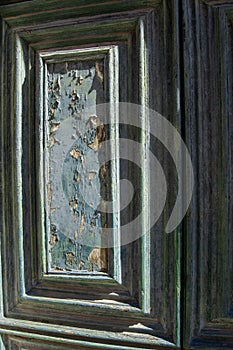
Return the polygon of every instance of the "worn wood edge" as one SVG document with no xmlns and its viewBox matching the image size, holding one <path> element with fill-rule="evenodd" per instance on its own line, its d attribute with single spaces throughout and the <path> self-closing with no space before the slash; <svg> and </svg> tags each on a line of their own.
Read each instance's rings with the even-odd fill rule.
<svg viewBox="0 0 233 350">
<path fill-rule="evenodd" d="M 59 325 L 63 327 L 87 328 L 101 331 L 118 332 L 136 332 L 145 335 L 145 334 L 157 337 L 161 337 L 172 343 L 174 343 L 172 335 L 166 332 L 163 325 L 157 319 L 149 317 L 141 312 L 140 310 L 136 311 L 130 310 L 126 305 L 125 312 L 114 306 L 108 305 L 103 309 L 104 304 L 100 304 L 101 308 L 93 304 L 92 306 L 90 302 L 88 307 L 84 307 L 82 302 L 79 302 L 82 306 L 72 305 L 72 301 L 69 301 L 70 305 L 66 303 L 52 303 L 46 302 L 49 298 L 39 298 L 33 297 L 30 301 L 28 296 L 27 300 L 23 300 L 10 312 L 8 312 L 7 317 L 16 320 L 33 321 L 32 327 L 34 327 L 34 323 L 50 323 L 54 325 Z M 61 314 L 60 309 L 64 312 Z"/>
<path fill-rule="evenodd" d="M 149 13 L 142 10 L 134 10 L 130 11 L 116 12 L 111 14 L 107 13 L 103 13 L 97 14 L 93 16 L 86 15 L 81 17 L 77 16 L 73 18 L 73 17 L 67 19 L 64 17 L 58 20 L 54 19 L 50 19 L 49 23 L 41 21 L 35 22 L 31 24 L 26 22 L 24 22 L 20 27 L 19 23 L 18 26 L 14 27 L 14 30 L 21 33 L 27 32 L 27 34 L 30 34 L 30 31 L 47 31 L 51 30 L 51 31 L 55 30 L 60 27 L 75 26 L 83 26 L 87 25 L 87 27 L 92 26 L 96 23 L 100 22 L 105 23 L 111 21 L 119 21 L 128 20 L 132 25 L 134 20 L 147 15 Z M 4 18 L 2 19 L 8 23 L 7 19 Z"/>
<path fill-rule="evenodd" d="M 149 208 L 150 204 L 150 191 L 149 187 L 150 179 L 149 180 L 150 169 L 148 160 L 149 158 L 149 145 L 150 141 L 148 133 L 149 127 L 149 123 L 148 116 L 145 110 L 148 105 L 148 95 L 149 83 L 147 79 L 149 72 L 146 44 L 146 34 L 145 21 L 141 17 L 138 24 L 139 56 L 139 89 L 141 112 L 140 110 L 141 126 L 141 142 L 143 146 L 140 156 L 143 171 L 142 174 L 141 186 L 142 190 L 142 208 Z M 150 221 L 149 214 L 149 210 L 143 214 L 141 226 L 142 233 L 141 244 L 142 255 L 141 270 L 141 286 L 142 284 L 141 298 L 142 308 L 145 313 L 150 313 L 151 305 L 150 295 L 151 293 L 151 284 L 150 275 L 151 263 L 150 256 L 151 252 Z"/>
<path fill-rule="evenodd" d="M 22 204 L 23 192 L 22 166 L 22 103 L 22 90 L 23 82 L 25 78 L 26 74 L 22 59 L 22 48 L 19 37 L 17 35 L 15 38 L 16 43 L 15 47 L 16 51 L 15 56 L 16 66 L 15 91 L 17 91 L 16 98 L 15 116 L 16 122 L 16 148 L 15 152 L 16 156 L 16 171 L 17 191 L 16 195 L 17 199 L 18 215 L 17 214 L 18 222 L 18 228 L 19 250 L 19 269 L 20 273 L 19 277 L 20 289 L 20 293 L 23 294 L 25 293 L 24 274 L 24 249 L 23 240 L 24 242 L 23 233 L 24 232 L 23 225 L 23 208 Z"/>
<path fill-rule="evenodd" d="M 89 19 L 87 19 L 82 23 L 73 26 L 68 23 L 64 24 L 59 22 L 55 28 L 50 28 L 49 30 L 37 29 L 33 27 L 19 31 L 18 33 L 21 39 L 23 39 L 38 52 L 46 52 L 58 50 L 70 49 L 75 49 L 85 47 L 85 48 L 102 45 L 103 46 L 111 46 L 121 41 L 126 41 L 131 32 L 136 26 L 138 16 L 126 14 L 123 18 L 120 19 L 116 16 L 114 21 L 106 19 L 104 25 L 100 19 L 101 26 L 96 23 L 95 21 L 90 24 Z M 118 18 L 122 24 L 119 25 Z"/>
<path fill-rule="evenodd" d="M 120 188 L 120 178 L 119 151 L 119 109 L 118 105 L 119 101 L 119 56 L 118 45 L 110 50 L 109 55 L 109 95 L 110 117 L 111 124 L 115 126 L 110 128 L 110 138 L 113 140 L 111 144 L 111 153 L 115 159 L 112 164 L 111 169 L 111 176 L 112 180 L 111 189 L 113 200 L 116 204 L 113 210 L 115 213 L 113 217 L 114 236 L 113 237 L 114 250 L 113 251 L 113 273 L 114 279 L 120 283 L 122 283 L 121 251 L 121 247 L 120 220 L 120 195 L 118 190 L 116 190 Z"/>
<path fill-rule="evenodd" d="M 68 341 L 72 344 L 81 344 L 81 342 L 85 342 L 96 344 L 100 343 L 107 344 L 119 344 L 116 346 L 131 344 L 131 346 L 146 346 L 154 348 L 154 346 L 164 348 L 176 348 L 175 344 L 158 337 L 154 337 L 150 335 L 126 332 L 117 333 L 117 332 L 95 330 L 93 335 L 93 330 L 89 329 L 62 326 L 56 325 L 37 323 L 32 324 L 30 321 L 21 321 L 13 319 L 0 319 L 0 326 L 1 324 L 0 334 L 4 334 L 25 337 L 25 338 L 29 337 L 32 339 L 49 340 L 54 341 L 55 338 L 64 343 L 64 341 Z"/>
<path fill-rule="evenodd" d="M 82 299 L 80 296 L 80 299 L 67 299 L 50 297 L 31 295 L 25 295 L 21 297 L 21 301 L 26 305 L 33 304 L 35 301 L 35 304 L 45 306 L 47 305 L 51 307 L 52 305 L 52 309 L 62 308 L 62 304 L 67 310 L 72 311 L 73 306 L 77 311 L 81 311 L 83 308 L 83 312 L 87 311 L 88 312 L 93 310 L 91 309 L 95 309 L 95 312 L 101 315 L 110 312 L 115 312 L 121 315 L 127 315 L 127 311 L 130 314 L 135 314 L 136 316 L 143 317 L 144 315 L 143 311 L 140 308 L 131 306 L 127 303 L 123 303 L 122 301 L 118 301 L 105 299 L 101 300 L 101 299 L 92 300 L 92 299 L 88 300 Z"/>
<path fill-rule="evenodd" d="M 13 240 L 11 249 L 15 249 L 14 260 L 11 267 L 10 267 L 15 277 L 12 286 L 13 293 L 11 301 L 12 304 L 16 304 L 19 301 L 18 294 L 20 288 L 19 284 L 19 271 L 12 269 L 17 259 L 19 259 L 18 248 L 19 243 L 16 238 L 18 233 L 17 217 L 19 213 L 16 209 L 17 205 L 16 201 L 11 207 L 10 217 L 13 213 L 13 221 L 15 225 L 11 231 L 11 237 L 7 234 L 9 229 L 9 213 L 6 214 L 5 206 L 7 207 L 6 198 L 7 192 L 9 197 L 12 192 L 12 187 L 17 188 L 16 164 L 15 153 L 11 151 L 8 159 L 12 178 L 10 179 L 6 169 L 7 168 L 5 163 L 7 157 L 4 151 L 8 132 L 10 131 L 14 140 L 16 126 L 16 122 L 14 117 L 15 111 L 14 103 L 16 98 L 15 94 L 13 93 L 10 103 L 8 96 L 4 88 L 9 81 L 15 74 L 15 51 L 13 48 L 16 40 L 15 35 L 11 32 L 6 24 L 2 21 L 2 38 L 4 47 L 6 46 L 8 50 L 7 52 L 2 51 L 2 68 L 3 72 L 2 79 L 2 103 L 3 112 L 2 115 L 2 139 L 1 158 L 2 167 L 1 171 L 2 179 L 2 189 L 1 193 L 4 204 L 2 207 L 3 212 L 1 220 L 2 237 L 2 259 L 3 273 L 2 277 L 3 285 L 3 292 L 4 296 L 3 301 L 3 306 L 4 310 L 8 308 L 9 291 L 7 289 L 7 283 L 8 275 L 6 267 L 7 265 L 6 248 L 11 242 Z M 4 64 L 9 61 L 11 62 L 9 72 L 4 68 Z M 15 81 L 11 86 L 13 92 L 15 87 Z M 16 143 L 11 141 L 11 145 L 14 149 Z M 8 115 L 8 121 L 4 116 Z M 15 171 L 12 173 L 12 168 Z"/>
<path fill-rule="evenodd" d="M 120 31 L 113 34 L 111 33 L 92 36 L 84 36 L 80 38 L 70 38 L 70 40 L 66 39 L 67 38 L 62 39 L 46 40 L 39 42 L 33 42 L 29 45 L 37 51 L 42 49 L 53 51 L 58 50 L 65 47 L 68 49 L 82 48 L 86 48 L 95 46 L 100 45 L 118 45 L 123 42 L 127 41 L 129 34 L 128 32 Z"/>
<path fill-rule="evenodd" d="M 61 51 L 57 50 L 55 52 L 43 51 L 38 51 L 38 55 L 44 60 L 46 64 L 52 63 L 56 63 L 61 61 L 68 60 L 70 61 L 80 59 L 78 60 L 82 60 L 103 59 L 109 54 L 109 50 L 115 45 L 111 45 L 109 46 L 101 46 L 83 49 L 65 50 L 66 49 L 60 50 Z"/>
<path fill-rule="evenodd" d="M 107 1 L 105 0 L 100 0 L 96 1 L 90 0 L 80 0 L 75 2 L 70 0 L 66 1 L 65 0 L 59 1 L 59 5 L 56 0 L 47 1 L 43 0 L 32 0 L 29 2 L 18 3 L 5 5 L 0 5 L 1 11 L 3 17 L 15 17 L 19 16 L 23 14 L 26 16 L 30 14 L 37 13 L 49 12 L 51 13 L 59 11 L 61 12 L 67 9 L 73 10 L 77 8 L 81 8 L 82 9 L 86 8 L 90 8 L 90 12 L 96 14 L 96 6 L 102 6 L 106 7 L 109 12 L 114 12 L 121 8 L 130 10 L 134 9 L 149 8 L 153 8 L 160 4 L 161 0 L 146 0 L 125 1 L 123 4 L 122 1 L 116 0 Z M 31 6 L 32 2 L 35 3 L 33 7 Z M 43 8 L 43 11 L 40 10 Z"/>
<path fill-rule="evenodd" d="M 208 5 L 215 7 L 222 8 L 231 7 L 233 5 L 233 1 L 231 0 L 222 0 L 224 1 L 220 0 L 201 0 Z"/>
<path fill-rule="evenodd" d="M 91 301 L 100 300 L 107 300 L 115 302 L 120 302 L 124 304 L 130 305 L 134 307 L 139 307 L 137 300 L 130 296 L 129 293 L 125 293 L 120 291 L 115 296 L 115 292 L 111 293 L 105 293 L 104 291 L 100 291 L 93 293 L 89 291 L 84 294 L 83 291 L 73 291 L 65 287 L 65 289 L 59 288 L 56 289 L 47 287 L 39 287 L 35 286 L 37 287 L 31 289 L 27 294 L 28 295 L 45 297 L 65 299 L 75 299 Z"/>
<path fill-rule="evenodd" d="M 59 38 L 63 33 L 66 34 L 75 36 L 75 34 L 84 32 L 88 32 L 90 36 L 91 35 L 99 30 L 112 28 L 112 30 L 117 29 L 119 25 L 124 25 L 124 30 L 127 31 L 132 30 L 136 27 L 137 21 L 140 16 L 140 13 L 128 13 L 126 12 L 122 15 L 101 15 L 94 18 L 86 17 L 83 20 L 77 19 L 74 20 L 70 19 L 66 21 L 56 21 L 52 22 L 48 25 L 41 24 L 30 26 L 25 26 L 21 28 L 14 28 L 15 33 L 16 32 L 24 39 L 29 43 L 36 39 L 38 37 L 43 39 L 44 35 L 50 36 L 55 38 Z M 103 28 L 99 28 L 100 24 L 103 25 Z M 8 23 L 4 18 L 3 20 Z"/>
<path fill-rule="evenodd" d="M 81 340 L 78 339 L 74 340 L 65 338 L 37 335 L 30 333 L 25 333 L 18 331 L 6 331 L 8 332 L 1 331 L 2 335 L 6 335 L 10 341 L 10 345 L 27 346 L 44 346 L 48 346 L 56 344 L 61 349 L 67 348 L 70 349 L 74 347 L 78 349 L 100 349 L 133 350 L 137 350 L 142 349 L 146 350 L 153 349 L 161 349 L 178 349 L 172 344 L 157 340 L 153 343 L 148 343 L 147 340 L 142 338 L 140 343 L 136 341 L 130 337 L 128 341 L 123 342 L 122 341 L 123 345 L 113 341 L 110 337 L 109 342 L 103 343 L 98 342 Z"/>
<path fill-rule="evenodd" d="M 149 315 L 143 313 L 141 309 L 119 302 L 115 302 L 107 300 L 98 300 L 91 301 L 89 300 L 61 299 L 28 295 L 21 297 L 21 301 L 6 315 L 13 317 L 20 318 L 24 315 L 24 318 L 45 319 L 52 319 L 53 323 L 59 320 L 64 323 L 64 313 L 69 316 L 76 322 L 81 324 L 90 322 L 91 325 L 98 320 L 100 324 L 106 317 L 109 319 L 109 323 L 108 327 L 110 327 L 110 323 L 113 322 L 112 327 L 115 325 L 121 325 L 121 322 L 133 322 L 140 321 L 152 326 L 151 331 L 153 331 L 153 327 L 162 331 L 161 325 L 159 325 L 158 320 L 149 316 Z M 75 319 L 79 314 L 82 319 Z M 114 324 L 114 317 L 118 317 Z"/>
<path fill-rule="evenodd" d="M 28 31 L 19 33 L 20 37 L 26 41 L 31 47 L 35 48 L 36 51 L 46 50 L 54 46 L 49 43 L 55 43 L 56 47 L 67 47 L 72 45 L 77 47 L 81 44 L 87 45 L 89 43 L 95 42 L 97 47 L 99 45 L 105 46 L 101 43 L 104 41 L 112 42 L 125 40 L 130 33 L 136 28 L 137 19 L 130 20 L 132 19 L 127 19 L 107 22 L 97 25 L 101 23 L 96 23 L 91 27 L 87 24 L 83 25 L 71 26 L 61 26 L 54 30 L 44 32 L 42 31 Z"/>
<path fill-rule="evenodd" d="M 118 35 L 112 36 L 111 34 L 107 35 L 103 35 L 100 37 L 96 37 L 91 39 L 87 37 L 82 39 L 78 41 L 74 39 L 67 44 L 67 41 L 63 40 L 59 41 L 60 40 L 55 40 L 51 41 L 47 46 L 47 43 L 45 42 L 40 45 L 34 44 L 33 43 L 29 46 L 38 52 L 41 50 L 46 50 L 47 52 L 51 52 L 58 51 L 64 48 L 64 46 L 65 46 L 67 50 L 71 50 L 79 48 L 80 49 L 86 49 L 90 48 L 90 49 L 98 45 L 105 46 L 109 46 L 113 45 L 115 46 L 119 45 L 128 41 L 129 33 L 118 33 Z"/>
</svg>

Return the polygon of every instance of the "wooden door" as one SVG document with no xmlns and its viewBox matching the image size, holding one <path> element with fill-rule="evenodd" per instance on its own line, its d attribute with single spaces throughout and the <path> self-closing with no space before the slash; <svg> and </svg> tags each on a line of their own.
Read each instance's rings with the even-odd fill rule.
<svg viewBox="0 0 233 350">
<path fill-rule="evenodd" d="M 184 237 L 186 265 L 184 269 L 185 285 L 184 299 L 185 305 L 185 344 L 193 347 L 232 348 L 232 221 L 232 74 L 232 1 L 183 1 L 185 29 L 184 46 L 185 104 L 184 108 L 186 121 L 186 141 L 190 150 L 195 172 L 196 185 L 190 215 L 187 219 L 186 233 Z"/>
<path fill-rule="evenodd" d="M 90 0 L 48 0 L 4 1 L 0 2 L 1 24 L 1 283 L 0 316 L 1 349 L 211 349 L 233 348 L 232 309 L 232 108 L 232 1 L 173 0 L 98 1 Z M 146 111 L 154 111 L 173 126 L 175 135 L 181 135 L 190 153 L 194 175 L 194 186 L 191 204 L 183 221 L 178 210 L 177 225 L 167 234 L 166 229 L 178 196 L 181 177 L 190 183 L 190 173 L 186 162 L 176 163 L 173 156 L 178 148 L 175 136 L 167 146 L 161 142 L 163 131 L 158 139 L 150 132 L 153 128 L 152 113 Z M 150 170 L 149 152 L 154 154 L 160 165 L 155 169 L 166 178 L 166 195 L 161 214 L 153 223 L 152 214 L 160 191 L 152 185 L 157 173 Z M 121 190 L 121 179 L 130 180 L 134 190 L 131 202 L 120 211 L 117 204 L 124 196 Z M 113 200 L 115 211 L 102 214 L 91 205 L 101 195 L 108 201 Z M 105 141 L 109 141 L 110 158 L 98 169 L 96 154 L 103 146 Z M 114 229 L 110 244 L 104 244 L 106 238 L 103 234 L 111 224 Z M 139 122 L 132 123 L 124 108 L 130 108 Z M 120 148 L 120 138 L 128 140 L 127 147 Z M 184 200 L 179 203 L 181 212 L 186 204 Z M 131 156 L 128 147 L 132 144 L 135 148 Z M 124 237 L 124 227 L 131 227 Z M 93 239 L 99 237 L 100 248 Z M 87 189 L 81 192 L 81 184 Z M 135 226 L 126 226 L 135 221 Z M 136 144 L 141 145 L 138 153 Z"/>
</svg>

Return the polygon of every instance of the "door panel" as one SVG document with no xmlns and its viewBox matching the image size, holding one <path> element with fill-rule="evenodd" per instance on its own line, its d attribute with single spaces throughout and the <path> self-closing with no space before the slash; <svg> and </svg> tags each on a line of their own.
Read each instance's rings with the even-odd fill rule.
<svg viewBox="0 0 233 350">
<path fill-rule="evenodd" d="M 1 158 L 1 242 L 0 349 L 171 349 L 233 349 L 232 310 L 232 246 L 232 52 L 233 2 L 212 0 L 148 0 L 129 1 L 81 0 L 77 1 L 36 0 L 32 1 L 1 1 L 1 134 L 0 138 Z M 177 196 L 180 171 L 186 173 L 186 163 L 178 170 L 169 152 L 153 135 L 144 133 L 145 126 L 153 130 L 153 121 L 141 108 L 134 110 L 141 118 L 138 127 L 130 125 L 126 116 L 118 106 L 119 101 L 147 107 L 159 113 L 174 125 L 185 141 L 191 155 L 195 178 L 195 185 L 191 205 L 183 224 L 167 235 L 165 229 Z M 82 198 L 77 184 L 85 173 L 83 164 L 89 150 L 101 148 L 80 138 L 83 128 L 88 132 L 89 123 L 96 138 L 97 126 L 101 127 L 103 139 L 110 138 L 111 163 L 105 164 L 98 176 L 97 189 L 108 198 L 121 200 L 121 179 L 130 180 L 135 192 L 130 204 L 121 211 L 115 207 L 114 214 L 96 218 Z M 155 155 L 162 167 L 168 188 L 166 201 L 162 214 L 155 224 L 150 227 L 151 211 L 156 202 L 152 178 L 147 162 L 149 151 Z M 96 227 L 105 227 L 113 224 L 114 236 L 106 236 L 116 244 L 99 249 L 96 244 L 84 248 L 80 238 L 87 226 L 89 234 Z M 124 159 L 119 145 L 121 138 L 139 143 L 143 153 L 133 152 L 134 162 Z M 136 231 L 140 231 L 140 236 L 123 244 L 123 226 L 141 215 Z M 93 120 L 93 114 L 98 117 L 103 113 L 99 104 L 105 102 L 112 107 L 106 112 L 110 122 L 101 124 L 101 118 Z M 70 218 L 77 223 L 77 230 L 70 230 Z M 94 180 L 93 169 L 88 174 L 88 186 Z M 96 109 L 84 117 L 89 103 Z M 65 202 L 66 210 L 60 215 L 55 215 Z M 69 188 L 70 182 L 75 187 L 75 194 Z M 69 133 L 69 141 L 65 146 L 67 129 Z M 64 197 L 64 202 L 58 200 L 60 195 Z M 68 85 L 61 83 L 61 76 Z M 87 201 L 94 198 L 89 195 Z"/>
<path fill-rule="evenodd" d="M 187 264 L 185 268 L 186 281 L 185 298 L 185 316 L 186 348 L 190 347 L 233 348 L 232 325 L 232 236 L 232 51 L 233 34 L 232 19 L 232 1 L 183 1 L 185 22 L 184 41 L 185 90 L 186 100 L 185 110 L 186 114 L 186 141 L 189 146 L 195 171 L 196 184 L 190 214 L 187 218 L 187 233 L 185 237 L 185 253 Z"/>
<path fill-rule="evenodd" d="M 122 177 L 130 180 L 136 190 L 134 201 L 125 211 L 115 213 L 111 219 L 116 228 L 114 240 L 122 239 L 121 228 L 117 222 L 131 220 L 139 214 L 141 207 L 145 206 L 140 224 L 140 238 L 107 250 L 104 269 L 95 265 L 95 272 L 89 265 L 91 251 L 85 251 L 84 271 L 76 267 L 79 255 L 72 245 L 77 237 L 64 236 L 52 224 L 54 209 L 58 210 L 59 205 L 50 199 L 61 194 L 50 180 L 56 178 L 52 170 L 53 151 L 63 145 L 61 121 L 56 119 L 63 109 L 63 100 L 70 99 L 67 111 L 67 120 L 74 120 L 79 108 L 77 94 L 86 94 L 85 101 L 90 102 L 92 86 L 86 93 L 75 75 L 66 88 L 60 80 L 62 75 L 79 74 L 79 67 L 84 66 L 99 78 L 104 73 L 104 95 L 99 99 L 97 94 L 95 103 L 100 103 L 104 97 L 113 107 L 119 102 L 128 102 L 146 106 L 159 112 L 176 125 L 180 125 L 179 97 L 179 49 L 177 21 L 177 2 L 143 1 L 85 1 L 71 2 L 39 1 L 1 6 L 2 22 L 2 65 L 1 88 L 2 99 L 1 172 L 3 186 L 1 195 L 2 207 L 2 278 L 1 331 L 4 335 L 3 340 L 7 349 L 78 348 L 82 349 L 97 348 L 121 349 L 180 348 L 180 228 L 168 236 L 165 232 L 165 224 L 168 220 L 176 191 L 176 170 L 168 154 L 156 140 L 151 140 L 151 149 L 157 153 L 167 177 L 174 177 L 174 181 L 170 181 L 168 198 L 163 214 L 148 234 L 150 207 L 154 200 L 149 194 L 148 164 L 143 157 L 139 159 L 139 169 L 130 162 L 118 161 L 112 162 L 107 184 L 116 197 L 119 190 L 119 181 Z M 143 116 L 140 128 L 131 128 L 124 119 L 119 130 L 109 131 L 113 152 L 118 153 L 118 136 L 138 141 L 142 146 L 145 155 L 149 151 L 143 130 L 146 120 Z M 80 150 L 73 147 L 74 142 L 79 142 L 78 136 L 71 140 L 65 156 L 75 162 L 82 158 Z M 81 203 L 80 212 L 75 218 L 79 223 L 79 234 L 84 232 L 86 212 L 81 212 L 85 204 Z M 69 198 L 66 218 L 77 208 Z M 59 96 L 62 85 L 68 96 L 62 100 Z M 63 183 L 71 168 L 66 169 L 63 161 Z M 116 118 L 117 114 L 114 108 L 110 113 L 110 118 Z M 53 84 L 54 91 L 48 90 L 48 83 Z M 64 72 L 64 64 L 73 68 Z M 56 220 L 60 220 L 66 230 L 64 223 L 57 215 Z M 87 149 L 83 146 L 82 157 Z M 99 91 L 94 85 L 93 92 Z"/>
</svg>

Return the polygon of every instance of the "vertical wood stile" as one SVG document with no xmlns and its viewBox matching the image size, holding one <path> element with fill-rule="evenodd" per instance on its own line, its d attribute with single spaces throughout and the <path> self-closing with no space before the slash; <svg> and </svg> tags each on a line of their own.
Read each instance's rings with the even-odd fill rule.
<svg viewBox="0 0 233 350">
<path fill-rule="evenodd" d="M 0 197 L 1 205 L 3 205 L 3 192 L 4 188 L 3 163 L 3 142 L 4 136 L 3 129 L 4 131 L 3 125 L 4 105 L 4 95 L 3 91 L 4 89 L 3 85 L 4 79 L 4 54 L 5 44 L 4 37 L 5 27 L 5 23 L 1 22 L 0 28 L 1 38 L 1 68 L 0 87 L 1 97 L 0 95 L 1 103 L 1 116 L 0 123 L 1 121 L 0 134 L 0 148 L 1 146 L 0 153 L 0 179 L 1 183 L 0 190 Z M 4 314 L 3 310 L 4 308 L 3 297 L 3 286 L 1 282 L 0 289 L 0 314 L 2 318 Z M 2 241 L 0 241 L 0 281 L 3 281 L 2 264 Z M 3 229 L 4 211 L 2 210 L 1 215 L 0 228 L 0 232 L 1 238 L 3 235 Z"/>
<path fill-rule="evenodd" d="M 141 186 L 142 200 L 142 208 L 148 208 L 145 213 L 142 219 L 142 243 L 141 247 L 142 251 L 142 299 L 142 308 L 145 313 L 150 313 L 150 233 L 149 226 L 150 228 L 149 217 L 149 178 L 150 174 L 149 157 L 149 125 L 147 109 L 148 107 L 148 77 L 147 54 L 147 49 L 145 39 L 145 30 L 144 19 L 140 18 L 139 23 L 139 97 L 141 120 L 141 141 L 142 151 L 141 155 L 142 173 L 142 182 Z"/>
<path fill-rule="evenodd" d="M 174 25 L 175 41 L 177 60 L 177 78 L 176 82 L 177 86 L 177 96 L 176 103 L 178 122 L 178 129 L 182 134 L 182 127 L 183 107 L 181 97 L 183 85 L 182 87 L 181 67 L 182 63 L 182 49 L 183 51 L 182 42 L 182 37 L 181 28 L 179 25 L 181 19 L 180 10 L 182 6 L 180 0 L 175 0 L 174 7 L 176 10 L 174 14 Z M 182 233 L 183 235 L 182 224 L 176 230 L 176 239 L 175 243 L 176 251 L 176 274 L 177 278 L 176 287 L 176 338 L 177 346 L 181 347 L 182 339 L 182 311 L 181 298 L 182 290 L 181 286 L 182 280 Z M 183 168 L 180 171 L 184 173 L 181 178 L 185 179 L 185 172 L 186 166 L 185 159 L 185 155 L 180 152 L 180 156 L 182 159 L 180 164 L 183 164 Z M 186 195 L 185 189 L 183 188 L 184 198 Z M 182 137 L 186 136 L 181 134 L 181 138 Z M 179 211 L 183 210 L 182 206 Z"/>
<path fill-rule="evenodd" d="M 38 199 L 36 187 L 34 185 L 34 177 L 38 180 L 38 172 L 36 171 L 38 164 L 36 157 L 38 153 L 38 144 L 36 136 L 38 132 L 38 122 L 36 117 L 35 108 L 34 98 L 35 92 L 35 53 L 32 47 L 27 47 L 28 63 L 27 69 L 28 71 L 28 117 L 29 129 L 35 137 L 30 137 L 30 146 L 29 144 L 30 152 L 29 150 L 30 158 L 30 165 L 33 164 L 33 169 L 36 169 L 30 173 L 30 185 L 31 212 L 30 225 L 34 226 L 33 232 L 41 232 L 39 221 L 34 227 L 35 218 L 39 218 L 34 207 L 35 200 Z M 29 288 L 36 283 L 37 279 L 37 247 L 38 249 L 37 241 L 31 238 L 29 247 L 31 254 L 31 264 L 29 264 L 31 269 L 31 279 L 32 277 L 31 285 Z M 39 181 L 36 182 L 39 183 Z"/>
<path fill-rule="evenodd" d="M 232 102 L 233 92 L 232 76 L 233 68 L 232 69 L 233 59 L 232 53 L 233 43 L 232 38 L 233 28 L 231 28 L 227 25 L 229 19 L 224 11 L 220 11 L 219 15 L 220 19 L 220 41 L 219 54 L 222 58 L 221 63 L 221 75 L 223 79 L 221 86 L 221 93 L 223 101 L 222 120 L 222 139 L 225 140 L 225 151 L 223 148 L 223 156 L 225 159 L 225 172 L 227 181 L 225 183 L 225 202 L 222 207 L 228 206 L 225 216 L 225 226 L 226 224 L 225 233 L 232 232 L 232 224 L 233 202 L 231 199 L 233 191 L 233 186 L 232 178 L 233 174 L 232 169 L 232 154 L 233 150 L 232 143 L 233 138 L 232 129 L 233 106 Z M 223 302 L 225 302 L 225 308 L 231 315 L 233 310 L 229 311 L 232 307 L 231 297 L 233 288 L 233 282 L 230 276 L 232 276 L 233 260 L 232 254 L 233 248 L 233 237 L 231 234 L 230 237 L 225 239 L 225 253 L 223 258 L 226 272 L 231 265 L 229 273 L 227 273 L 223 282 L 224 288 L 224 295 Z M 224 176 L 222 180 L 224 183 Z M 227 139 L 225 136 L 226 133 Z"/>
<path fill-rule="evenodd" d="M 47 148 L 48 141 L 48 137 L 46 131 L 47 105 L 47 97 L 46 93 L 47 89 L 47 71 L 42 58 L 38 56 L 36 57 L 37 69 L 36 79 L 38 82 L 36 86 L 37 106 L 36 114 L 38 119 L 38 144 L 39 142 L 38 151 L 39 149 L 38 169 L 39 189 L 38 187 L 39 203 L 39 212 L 38 214 L 41 219 L 39 226 L 39 232 L 41 232 L 39 242 L 39 246 L 41 250 L 41 260 L 39 264 L 39 273 L 41 273 L 41 269 L 45 274 L 48 270 L 47 261 L 47 251 L 46 240 L 47 242 L 46 236 L 49 232 L 48 218 L 47 187 L 48 183 L 47 179 L 48 175 L 48 170 L 46 167 L 46 161 L 48 161 L 48 146 Z"/>
<path fill-rule="evenodd" d="M 110 105 L 110 114 L 111 124 L 110 137 L 112 141 L 111 144 L 111 154 L 113 158 L 111 168 L 111 173 L 112 199 L 114 204 L 115 202 L 115 207 L 113 207 L 113 226 L 114 230 L 113 237 L 113 245 L 114 273 L 113 275 L 114 279 L 120 283 L 122 282 L 121 263 L 121 251 L 120 210 L 120 186 L 119 163 L 119 97 L 119 56 L 118 47 L 116 46 L 110 50 L 110 66 L 109 73 Z"/>
<path fill-rule="evenodd" d="M 22 189 L 22 127 L 22 88 L 24 80 L 26 75 L 24 62 L 23 57 L 22 46 L 19 38 L 16 34 L 15 38 L 16 48 L 16 54 L 15 58 L 16 64 L 16 104 L 15 109 L 16 131 L 16 164 L 17 198 L 17 204 L 18 228 L 19 250 L 20 274 L 20 291 L 21 295 L 25 295 L 25 289 L 24 266 L 24 255 L 23 232 L 23 212 Z"/>
</svg>

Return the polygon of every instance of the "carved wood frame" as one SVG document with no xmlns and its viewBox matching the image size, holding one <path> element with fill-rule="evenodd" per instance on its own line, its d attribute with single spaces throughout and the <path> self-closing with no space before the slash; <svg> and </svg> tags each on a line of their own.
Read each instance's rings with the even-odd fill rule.
<svg viewBox="0 0 233 350">
<path fill-rule="evenodd" d="M 116 284 L 112 279 L 88 280 L 61 276 L 52 281 L 50 277 L 41 277 L 42 260 L 38 261 L 38 252 L 42 245 L 41 238 L 43 210 L 41 206 L 39 164 L 43 155 L 43 149 L 33 152 L 38 147 L 41 124 L 40 110 L 39 106 L 42 102 L 37 99 L 39 86 L 43 82 L 38 68 L 41 63 L 40 52 L 44 50 L 51 51 L 100 45 L 117 45 L 122 42 L 129 42 L 133 32 L 137 38 L 138 25 L 141 20 L 145 25 L 145 35 L 144 40 L 153 53 L 148 59 L 153 73 L 148 81 L 148 98 L 151 107 L 169 117 L 178 126 L 180 117 L 177 101 L 178 73 L 179 69 L 177 25 L 178 2 L 142 1 L 80 1 L 75 6 L 71 0 L 58 2 L 41 0 L 34 3 L 28 2 L 2 6 L 1 40 L 2 58 L 1 95 L 1 176 L 2 184 L 1 199 L 3 214 L 1 222 L 2 282 L 1 316 L 0 323 L 2 333 L 28 338 L 54 340 L 59 337 L 64 346 L 83 346 L 106 348 L 123 348 L 136 346 L 143 348 L 175 348 L 179 346 L 180 264 L 180 230 L 168 237 L 158 227 L 152 228 L 157 235 L 152 242 L 154 251 L 151 264 L 157 264 L 151 290 L 146 291 L 148 295 L 152 293 L 153 302 L 151 315 L 129 305 L 109 305 L 82 299 L 86 289 L 94 286 L 97 296 L 116 289 Z M 50 288 L 55 291 L 56 287 L 65 288 L 68 296 L 77 293 L 76 299 L 43 296 L 43 288 Z M 28 78 L 25 90 L 22 89 L 22 71 L 23 67 Z M 142 273 L 142 286 L 147 287 L 146 273 Z M 38 283 L 41 287 L 39 295 L 35 295 L 35 287 Z M 166 62 L 169 58 L 174 65 L 162 65 L 161 60 Z M 139 324 L 133 331 L 128 327 L 133 324 Z M 145 82 L 145 76 L 141 76 L 138 81 Z M 166 99 L 176 101 L 169 105 Z M 23 202 L 23 198 L 29 198 L 28 203 Z M 140 323 L 144 324 L 147 328 L 141 328 Z M 164 26 L 167 33 L 164 37 Z M 141 51 L 138 47 L 135 54 Z M 28 134 L 27 139 L 21 137 Z"/>
</svg>

